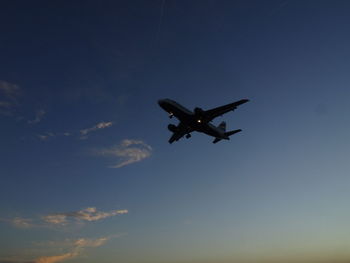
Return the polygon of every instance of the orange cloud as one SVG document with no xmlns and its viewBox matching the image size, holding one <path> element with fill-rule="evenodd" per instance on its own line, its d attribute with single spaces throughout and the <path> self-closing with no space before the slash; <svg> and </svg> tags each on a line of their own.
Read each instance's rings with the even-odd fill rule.
<svg viewBox="0 0 350 263">
<path fill-rule="evenodd" d="M 39 258 L 34 261 L 36 263 L 53 263 L 62 261 L 73 258 L 79 255 L 80 254 L 76 251 L 74 251 L 72 252 L 60 255 L 55 256 L 43 257 Z"/>
<path fill-rule="evenodd" d="M 96 239 L 91 239 L 81 238 L 75 241 L 71 244 L 72 246 L 72 250 L 71 252 L 60 255 L 53 256 L 41 257 L 35 260 L 34 263 L 54 263 L 64 261 L 78 256 L 87 248 L 94 248 L 99 247 L 103 245 L 110 239 L 114 237 L 120 236 L 121 235 L 117 235 L 115 236 L 107 237 L 103 237 Z"/>
</svg>

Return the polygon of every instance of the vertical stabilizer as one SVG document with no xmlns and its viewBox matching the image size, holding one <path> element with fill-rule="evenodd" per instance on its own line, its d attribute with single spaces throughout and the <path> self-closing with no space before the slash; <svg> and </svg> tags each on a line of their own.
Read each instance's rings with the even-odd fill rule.
<svg viewBox="0 0 350 263">
<path fill-rule="evenodd" d="M 226 123 L 227 122 L 223 121 L 219 124 L 218 129 L 219 127 L 222 131 L 226 131 Z"/>
<path fill-rule="evenodd" d="M 216 127 L 219 129 L 224 133 L 226 132 L 226 123 L 227 122 L 223 121 Z M 216 137 L 213 142 L 214 143 L 220 142 L 219 141 L 223 138 L 220 138 Z"/>
</svg>

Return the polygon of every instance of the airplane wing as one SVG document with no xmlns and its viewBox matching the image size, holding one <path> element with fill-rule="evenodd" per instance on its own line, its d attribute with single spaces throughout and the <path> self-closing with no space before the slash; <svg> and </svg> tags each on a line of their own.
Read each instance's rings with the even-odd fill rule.
<svg viewBox="0 0 350 263">
<path fill-rule="evenodd" d="M 180 105 L 176 106 L 178 107 L 182 107 L 179 109 L 180 108 L 175 108 L 175 107 L 172 109 L 171 114 L 177 118 L 177 119 L 181 121 L 180 122 L 189 118 L 192 114 L 192 112 L 185 108 Z M 168 113 L 170 113 L 169 111 Z"/>
<path fill-rule="evenodd" d="M 178 130 L 175 132 L 173 132 L 173 134 L 169 140 L 168 142 L 171 144 L 172 143 L 175 141 L 177 141 L 185 135 L 190 133 L 194 130 L 184 125 L 180 122 L 180 123 L 177 127 Z"/>
<path fill-rule="evenodd" d="M 249 101 L 250 100 L 244 99 L 222 106 L 205 111 L 205 114 L 208 120 L 210 121 L 217 117 L 222 115 L 230 111 L 231 111 L 235 110 L 238 106 L 245 103 Z"/>
</svg>

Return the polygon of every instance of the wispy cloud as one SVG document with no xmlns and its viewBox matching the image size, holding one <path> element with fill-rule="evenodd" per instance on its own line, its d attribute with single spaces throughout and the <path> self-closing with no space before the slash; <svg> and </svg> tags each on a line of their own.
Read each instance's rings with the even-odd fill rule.
<svg viewBox="0 0 350 263">
<path fill-rule="evenodd" d="M 0 80 L 0 114 L 5 115 L 13 115 L 13 111 L 16 106 L 18 106 L 18 98 L 22 93 L 22 92 L 19 86 L 5 81 Z"/>
<path fill-rule="evenodd" d="M 22 116 L 17 116 L 15 115 L 18 115 L 18 107 L 20 106 L 19 99 L 23 94 L 22 90 L 18 85 L 1 80 L 0 81 L 0 114 L 3 115 L 10 116 L 16 116 L 16 120 L 22 120 L 25 118 Z M 46 113 L 43 109 L 40 109 L 36 111 L 34 119 L 30 120 L 26 120 L 28 124 L 35 124 L 40 122 Z"/>
<path fill-rule="evenodd" d="M 36 135 L 39 140 L 43 141 L 47 141 L 52 138 L 59 137 L 68 137 L 74 135 L 70 132 L 59 132 L 55 133 L 51 132 L 44 132 L 46 133 L 38 134 Z"/>
<path fill-rule="evenodd" d="M 99 211 L 94 207 L 89 207 L 78 211 L 50 214 L 43 217 L 43 220 L 48 223 L 56 225 L 65 225 L 72 221 L 69 220 L 83 221 L 87 221 L 89 222 L 93 221 L 97 221 L 105 218 L 128 213 L 128 210 L 113 210 L 109 212 L 105 212 Z"/>
<path fill-rule="evenodd" d="M 90 207 L 76 211 L 59 213 L 55 213 L 46 215 L 36 218 L 27 218 L 17 217 L 10 219 L 0 218 L 0 221 L 6 222 L 12 224 L 14 227 L 23 229 L 36 227 L 43 228 L 60 227 L 69 226 L 80 225 L 85 222 L 89 222 L 98 221 L 106 218 L 115 216 L 120 215 L 127 214 L 128 210 L 124 209 L 120 210 L 114 210 L 106 212 L 102 211 L 98 211 L 96 207 Z"/>
<path fill-rule="evenodd" d="M 11 219 L 12 226 L 13 225 L 18 228 L 30 228 L 34 226 L 32 223 L 32 220 L 30 219 L 18 217 Z"/>
<path fill-rule="evenodd" d="M 7 101 L 0 101 L 0 108 L 10 108 L 11 107 L 11 103 Z"/>
<path fill-rule="evenodd" d="M 59 137 L 63 137 L 78 136 L 79 139 L 83 140 L 88 138 L 89 134 L 89 133 L 94 132 L 98 130 L 107 128 L 112 126 L 113 122 L 112 121 L 108 122 L 101 122 L 89 128 L 76 131 L 56 132 L 45 132 L 37 135 L 38 140 L 47 141 L 51 138 Z M 34 124 L 40 122 L 46 113 L 44 110 L 41 110 L 37 112 L 35 119 L 28 121 L 29 124 Z"/>
<path fill-rule="evenodd" d="M 113 122 L 109 121 L 111 122 L 101 122 L 92 127 L 85 129 L 80 130 L 81 139 L 85 139 L 87 138 L 89 133 L 96 131 L 100 129 L 104 129 L 112 126 L 113 124 Z"/>
<path fill-rule="evenodd" d="M 51 132 L 47 132 L 43 134 L 38 134 L 37 136 L 40 140 L 45 141 L 49 139 L 49 138 L 56 137 L 56 134 L 55 134 Z"/>
<path fill-rule="evenodd" d="M 109 238 L 107 237 L 101 237 L 103 238 L 94 239 L 90 239 L 82 238 L 75 241 L 74 244 L 77 247 L 97 247 L 101 246 L 106 242 L 107 242 Z"/>
<path fill-rule="evenodd" d="M 20 88 L 18 85 L 14 84 L 4 81 L 0 80 L 0 92 L 6 96 L 7 97 L 13 100 L 16 100 L 18 96 L 20 96 L 22 93 Z"/>
<path fill-rule="evenodd" d="M 53 215 L 48 215 L 43 217 L 43 220 L 48 223 L 58 225 L 63 225 L 67 224 L 67 216 L 63 214 L 51 214 Z"/>
<path fill-rule="evenodd" d="M 138 162 L 148 157 L 152 154 L 152 147 L 144 142 L 140 140 L 125 139 L 118 145 L 109 148 L 105 148 L 101 149 L 95 151 L 95 154 L 103 156 L 114 156 L 120 159 L 118 163 L 109 167 L 113 168 L 119 168 L 133 163 Z"/>
<path fill-rule="evenodd" d="M 0 222 L 5 222 L 12 225 L 13 226 L 17 228 L 28 229 L 26 228 L 31 228 L 37 226 L 33 221 L 32 219 L 28 218 L 19 217 L 15 217 L 13 218 L 0 218 Z M 0 262 L 1 263 L 1 260 Z"/>
<path fill-rule="evenodd" d="M 46 111 L 42 109 L 41 109 L 37 111 L 34 119 L 33 120 L 29 120 L 28 123 L 29 124 L 35 124 L 40 122 L 46 113 Z"/>
</svg>

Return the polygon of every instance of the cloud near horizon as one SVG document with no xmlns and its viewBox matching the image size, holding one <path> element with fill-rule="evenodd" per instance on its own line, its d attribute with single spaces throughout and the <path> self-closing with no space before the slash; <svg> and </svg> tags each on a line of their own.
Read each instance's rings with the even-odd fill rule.
<svg viewBox="0 0 350 263">
<path fill-rule="evenodd" d="M 140 140 L 125 139 L 118 145 L 108 148 L 104 148 L 96 151 L 95 154 L 102 156 L 114 156 L 120 158 L 120 162 L 116 164 L 109 167 L 113 168 L 120 168 L 127 165 L 140 161 L 151 156 L 153 150 L 151 146 Z"/>
<path fill-rule="evenodd" d="M 74 258 L 78 256 L 88 248 L 94 248 L 99 247 L 103 245 L 110 239 L 115 237 L 119 237 L 121 235 L 115 235 L 115 236 L 96 238 L 98 239 L 93 239 L 81 238 L 74 241 L 71 245 L 71 250 L 70 252 L 59 255 L 41 257 L 33 261 L 33 263 L 54 263 L 63 261 Z"/>
<path fill-rule="evenodd" d="M 76 251 L 72 251 L 74 252 L 71 252 L 60 255 L 53 256 L 43 257 L 37 259 L 32 263 L 53 263 L 62 261 L 73 258 L 78 256 L 80 254 Z"/>
<path fill-rule="evenodd" d="M 46 245 L 44 243 L 41 245 L 49 246 L 49 247 L 54 246 L 59 251 L 64 251 L 66 252 L 57 255 L 47 256 L 41 256 L 33 260 L 23 260 L 11 258 L 0 258 L 0 263 L 53 263 L 60 262 L 75 258 L 83 254 L 89 248 L 95 248 L 103 246 L 106 242 L 114 238 L 119 238 L 126 235 L 128 233 L 121 233 L 119 234 L 111 235 L 93 239 L 87 238 L 81 238 L 73 240 L 67 239 L 62 242 L 51 241 L 46 243 Z"/>
<path fill-rule="evenodd" d="M 277 259 L 266 259 L 262 258 L 258 259 L 238 259 L 232 258 L 234 259 L 210 260 L 206 260 L 203 262 L 210 263 L 267 263 L 278 263 L 282 262 L 287 263 L 341 263 L 350 263 L 350 257 L 342 255 L 339 256 L 335 255 L 331 255 L 324 258 L 315 257 L 315 258 L 306 257 L 294 258 L 290 256 L 286 256 L 285 258 Z M 25 261 L 6 259 L 0 259 L 0 263 L 54 263 L 59 261 L 44 261 L 40 262 L 36 261 Z M 186 260 L 183 260 L 178 263 L 202 263 L 204 260 L 194 260 L 190 261 Z M 67 259 L 74 258 L 73 256 L 69 258 L 61 259 L 60 261 L 63 261 Z M 164 263 L 172 263 L 175 261 L 169 260 Z"/>
</svg>

